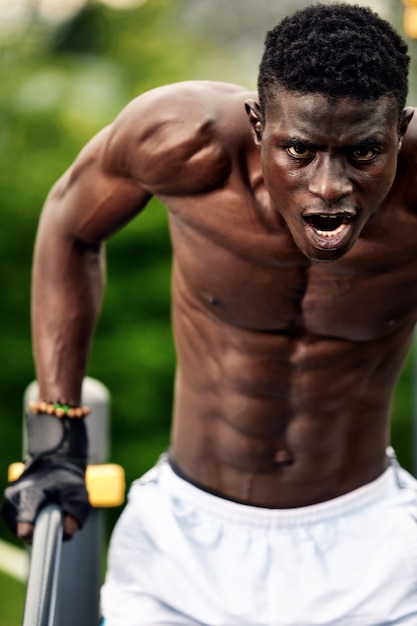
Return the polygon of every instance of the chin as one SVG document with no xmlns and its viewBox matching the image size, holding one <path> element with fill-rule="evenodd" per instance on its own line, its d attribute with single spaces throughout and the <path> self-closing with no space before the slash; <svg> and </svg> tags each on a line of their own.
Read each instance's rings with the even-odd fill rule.
<svg viewBox="0 0 417 626">
<path fill-rule="evenodd" d="M 297 244 L 301 252 L 311 261 L 319 263 L 330 263 L 336 261 L 346 255 L 352 248 L 355 242 L 353 241 L 346 243 L 342 246 L 332 248 L 328 247 L 325 248 L 316 246 L 312 246 L 310 242 L 304 242 Z"/>
<path fill-rule="evenodd" d="M 305 253 L 309 260 L 314 262 L 321 263 L 330 263 L 336 261 L 344 256 L 348 252 L 344 250 L 343 251 L 339 250 L 329 251 L 330 250 L 323 251 L 319 251 L 315 250 L 314 252 L 308 252 Z"/>
</svg>

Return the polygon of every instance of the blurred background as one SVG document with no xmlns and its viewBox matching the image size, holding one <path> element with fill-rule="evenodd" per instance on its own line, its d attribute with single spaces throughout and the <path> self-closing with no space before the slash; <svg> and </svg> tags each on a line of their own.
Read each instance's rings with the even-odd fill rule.
<svg viewBox="0 0 417 626">
<path fill-rule="evenodd" d="M 0 433 L 0 493 L 7 485 L 7 466 L 22 457 L 22 396 L 34 376 L 31 350 L 29 301 L 32 249 L 39 215 L 46 193 L 90 137 L 113 119 L 128 101 L 145 90 L 170 82 L 202 78 L 236 82 L 254 88 L 265 32 L 289 12 L 312 3 L 299 0 L 181 0 L 0 0 L 0 288 L 2 329 L 0 339 L 0 386 L 2 402 Z M 128 483 L 148 469 L 168 444 L 175 357 L 170 326 L 170 246 L 164 208 L 154 199 L 143 215 L 108 242 L 108 284 L 104 307 L 95 336 L 88 373 L 108 386 L 112 397 L 111 460 L 124 466 Z M 394 398 L 392 438 L 403 466 L 412 469 L 413 364 L 410 356 Z M 17 626 L 22 620 L 24 585 L 0 573 L 0 625 Z M 404 33 L 402 0 L 369 0 L 365 3 L 391 22 L 408 40 L 413 61 L 409 105 L 416 105 L 416 41 Z M 0 540 L 17 543 L 0 521 Z M 109 532 L 120 511 L 108 512 Z"/>
</svg>

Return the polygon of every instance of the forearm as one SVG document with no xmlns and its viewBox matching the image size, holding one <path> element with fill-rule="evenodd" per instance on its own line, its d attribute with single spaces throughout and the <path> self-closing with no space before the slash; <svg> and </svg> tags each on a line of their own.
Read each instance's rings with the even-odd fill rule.
<svg viewBox="0 0 417 626">
<path fill-rule="evenodd" d="M 32 312 L 34 353 L 41 400 L 78 406 L 81 399 L 81 385 L 86 369 L 90 343 L 102 298 L 104 272 L 100 246 L 88 246 L 70 235 L 71 229 L 63 229 L 51 213 L 47 202 L 39 227 L 35 250 L 33 269 Z M 27 444 L 25 469 L 22 475 L 6 489 L 4 501 L 1 505 L 1 513 L 10 529 L 23 539 L 30 540 L 38 511 L 48 501 L 58 502 L 64 511 L 64 537 L 70 537 L 84 524 L 90 508 L 84 477 L 87 460 L 88 441 L 85 422 L 82 416 L 44 412 L 40 402 L 40 410 L 27 410 Z"/>
<path fill-rule="evenodd" d="M 91 340 L 101 305 L 104 281 L 104 270 L 103 247 L 88 246 L 72 238 L 67 234 L 63 236 L 58 228 L 50 228 L 50 222 L 45 217 L 40 223 L 35 249 L 33 269 L 32 298 L 32 323 L 33 345 L 37 379 L 39 384 L 39 397 L 44 400 L 53 402 L 58 401 L 76 405 L 80 405 L 81 385 L 86 371 Z"/>
<path fill-rule="evenodd" d="M 130 134 L 108 127 L 96 135 L 79 154 L 73 164 L 53 187 L 47 198 L 40 221 L 34 255 L 32 305 L 32 324 L 35 364 L 41 399 L 76 404 L 80 402 L 81 386 L 86 370 L 91 340 L 102 301 L 104 279 L 104 241 L 132 219 L 145 207 L 151 196 L 132 174 L 132 167 L 126 156 L 126 146 L 130 141 Z"/>
</svg>

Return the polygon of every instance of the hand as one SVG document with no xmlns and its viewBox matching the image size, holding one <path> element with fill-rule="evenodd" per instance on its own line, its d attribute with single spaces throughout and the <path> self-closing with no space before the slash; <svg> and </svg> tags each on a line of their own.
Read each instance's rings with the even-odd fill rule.
<svg viewBox="0 0 417 626">
<path fill-rule="evenodd" d="M 42 506 L 49 502 L 56 502 L 61 506 L 64 512 L 63 534 L 65 539 L 70 539 L 83 525 L 88 515 L 90 508 L 84 478 L 84 473 L 78 466 L 72 466 L 68 463 L 59 465 L 50 461 L 40 459 L 34 464 L 29 466 L 18 480 L 12 483 L 6 490 L 1 512 L 9 528 L 22 539 L 30 544 L 33 534 L 33 529 L 37 514 Z"/>
<path fill-rule="evenodd" d="M 59 418 L 46 414 L 34 414 L 29 411 L 27 415 L 28 447 L 27 462 L 23 474 L 6 489 L 1 509 L 1 514 L 12 532 L 27 541 L 31 541 L 35 521 L 40 508 L 49 502 L 54 502 L 61 506 L 64 514 L 64 539 L 69 539 L 83 526 L 90 509 L 85 483 L 85 472 L 87 453 L 87 437 L 84 419 Z"/>
</svg>

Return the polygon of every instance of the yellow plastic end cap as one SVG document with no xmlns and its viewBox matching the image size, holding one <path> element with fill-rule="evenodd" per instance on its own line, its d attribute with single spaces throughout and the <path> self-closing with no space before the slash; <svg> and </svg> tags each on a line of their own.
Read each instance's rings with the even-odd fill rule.
<svg viewBox="0 0 417 626">
<path fill-rule="evenodd" d="M 16 462 L 9 465 L 8 472 L 8 481 L 10 482 L 14 481 L 18 479 L 22 473 L 24 469 L 24 464 L 21 462 Z"/>
<path fill-rule="evenodd" d="M 125 495 L 125 476 L 123 468 L 120 465 L 114 464 L 92 465 L 87 466 L 86 475 L 86 485 L 91 505 L 98 508 L 107 507 L 115 507 L 123 504 Z"/>
</svg>

